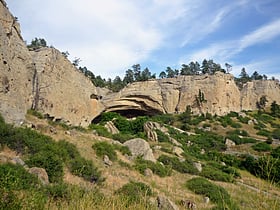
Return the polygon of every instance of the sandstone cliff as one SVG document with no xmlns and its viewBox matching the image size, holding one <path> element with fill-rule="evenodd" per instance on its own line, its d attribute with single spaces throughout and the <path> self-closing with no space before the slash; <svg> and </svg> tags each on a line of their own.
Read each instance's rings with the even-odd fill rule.
<svg viewBox="0 0 280 210">
<path fill-rule="evenodd" d="M 256 110 L 256 102 L 264 95 L 268 100 L 268 104 L 269 106 L 274 99 L 279 105 L 280 101 L 280 87 L 278 81 L 273 81 L 269 80 L 265 81 L 255 81 L 246 83 L 241 91 L 239 90 L 234 81 L 234 75 L 218 72 L 214 75 L 180 76 L 176 78 L 171 78 L 132 83 L 115 95 L 108 95 L 102 100 L 106 107 L 105 111 L 117 111 L 129 115 L 133 115 L 133 113 L 142 112 L 142 114 L 169 113 L 184 112 L 187 106 L 189 105 L 194 113 L 207 113 L 222 115 L 229 113 L 231 111 L 239 112 L 243 110 Z M 203 94 L 205 100 L 199 102 L 199 93 Z"/>
<path fill-rule="evenodd" d="M 74 125 L 88 125 L 92 119 L 103 111 L 103 106 L 97 99 L 99 89 L 92 85 L 89 79 L 81 73 L 57 50 L 53 48 L 43 48 L 33 51 L 28 50 L 20 34 L 20 28 L 16 18 L 12 16 L 3 0 L 0 0 L 0 7 L 0 73 L 0 112 L 8 122 L 18 124 L 25 119 L 25 115 L 28 109 L 34 108 L 47 115 L 55 120 L 62 120 Z"/>
<path fill-rule="evenodd" d="M 1 98 L 0 107 L 0 112 L 8 122 L 18 123 L 23 120 L 27 109 L 31 107 L 31 99 L 30 101 L 32 82 L 32 61 L 31 56 L 20 34 L 20 29 L 15 17 L 11 15 L 4 1 L 0 1 L 0 100 Z"/>
<path fill-rule="evenodd" d="M 20 28 L 16 18 L 10 13 L 4 1 L 0 0 L 0 100 L 0 112 L 8 122 L 18 124 L 24 120 L 27 110 L 32 108 L 40 111 L 54 120 L 61 120 L 73 125 L 87 126 L 92 120 L 105 111 L 116 111 L 131 116 L 142 114 L 177 113 L 184 112 L 187 106 L 191 107 L 194 113 L 207 113 L 223 115 L 231 111 L 256 110 L 256 103 L 262 95 L 267 97 L 269 106 L 274 99 L 280 105 L 280 89 L 279 82 L 270 80 L 247 82 L 241 91 L 237 88 L 232 75 L 219 72 L 213 75 L 180 76 L 176 78 L 172 78 L 157 80 L 152 80 L 130 84 L 118 93 L 111 93 L 106 90 L 97 88 L 81 73 L 57 50 L 53 48 L 42 48 L 32 51 L 28 50 L 20 34 Z"/>
</svg>

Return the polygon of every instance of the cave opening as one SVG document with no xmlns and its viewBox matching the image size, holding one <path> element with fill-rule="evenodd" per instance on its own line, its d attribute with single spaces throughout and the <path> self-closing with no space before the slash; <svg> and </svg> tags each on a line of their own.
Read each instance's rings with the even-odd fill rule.
<svg viewBox="0 0 280 210">
<path fill-rule="evenodd" d="M 156 110 L 147 110 L 131 109 L 127 109 L 125 110 L 120 110 L 110 111 L 120 114 L 122 116 L 130 119 L 133 118 L 140 116 L 152 116 L 160 114 L 163 114 L 160 111 Z M 101 114 L 93 119 L 91 123 L 96 124 L 100 122 L 101 121 L 101 117 L 102 113 Z"/>
</svg>

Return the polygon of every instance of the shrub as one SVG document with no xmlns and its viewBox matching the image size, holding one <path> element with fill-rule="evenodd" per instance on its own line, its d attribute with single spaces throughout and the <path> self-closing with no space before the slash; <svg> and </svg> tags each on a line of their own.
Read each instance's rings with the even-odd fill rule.
<svg viewBox="0 0 280 210">
<path fill-rule="evenodd" d="M 131 124 L 125 117 L 119 117 L 114 120 L 114 124 L 120 132 L 128 134 L 131 134 L 131 129 L 132 131 Z"/>
<path fill-rule="evenodd" d="M 226 132 L 228 136 L 229 135 L 236 135 L 245 136 L 243 137 L 248 136 L 249 136 L 248 132 L 244 130 L 241 130 L 237 129 L 235 130 Z"/>
<path fill-rule="evenodd" d="M 24 190 L 33 188 L 37 185 L 39 184 L 38 178 L 37 177 L 33 175 L 28 173 L 23 167 L 19 165 L 9 164 L 0 164 L 0 189 L 11 190 Z"/>
<path fill-rule="evenodd" d="M 239 116 L 237 118 L 240 122 L 244 124 L 248 124 L 248 123 L 250 120 L 250 118 L 246 116 L 245 117 Z"/>
<path fill-rule="evenodd" d="M 156 131 L 159 143 L 160 142 L 169 142 L 169 137 L 164 133 L 160 130 L 158 129 L 156 129 Z"/>
<path fill-rule="evenodd" d="M 221 171 L 216 168 L 207 166 L 205 166 L 200 174 L 200 175 L 204 177 L 215 181 L 232 182 L 234 181 L 233 177 L 228 174 Z"/>
<path fill-rule="evenodd" d="M 112 134 L 109 132 L 108 131 L 104 126 L 96 124 L 90 124 L 89 127 L 89 129 L 94 130 L 96 131 L 99 136 L 103 136 L 109 138 L 111 138 Z"/>
<path fill-rule="evenodd" d="M 79 176 L 83 178 L 88 181 L 96 183 L 99 183 L 105 180 L 101 178 L 101 174 L 100 173 L 90 160 L 87 160 L 81 157 L 73 159 L 69 163 L 70 171 L 75 175 Z"/>
<path fill-rule="evenodd" d="M 261 142 L 259 143 L 258 143 L 252 146 L 252 147 L 255 151 L 262 152 L 266 152 L 271 150 L 272 149 L 270 145 L 265 142 Z"/>
<path fill-rule="evenodd" d="M 230 209 L 232 210 L 239 209 L 237 205 L 233 203 L 228 192 L 223 188 L 212 183 L 205 179 L 205 178 L 198 177 L 187 181 L 186 186 L 192 191 L 197 194 L 203 195 L 209 197 L 211 201 L 215 203 L 219 206 L 223 206 L 222 210 L 223 209 Z"/>
<path fill-rule="evenodd" d="M 98 156 L 103 158 L 105 154 L 106 155 L 108 156 L 110 160 L 114 161 L 117 160 L 117 155 L 114 149 L 115 149 L 113 145 L 103 141 L 104 142 L 99 142 L 94 144 L 92 147 L 95 151 L 97 155 Z"/>
<path fill-rule="evenodd" d="M 63 170 L 63 162 L 59 155 L 50 151 L 43 151 L 37 153 L 31 156 L 26 160 L 26 164 L 31 167 L 37 166 L 35 167 L 41 167 L 45 169 L 49 177 L 49 181 L 52 182 L 61 182 L 63 178 L 64 173 Z"/>
<path fill-rule="evenodd" d="M 142 174 L 144 174 L 145 170 L 148 168 L 152 170 L 154 174 L 156 174 L 161 177 L 170 176 L 172 172 L 172 168 L 169 166 L 164 166 L 162 165 L 158 162 L 155 163 L 151 161 L 144 160 L 141 158 L 137 158 L 135 162 L 135 166 L 134 167 Z"/>
<path fill-rule="evenodd" d="M 70 199 L 70 193 L 68 185 L 64 183 L 56 183 L 58 184 L 48 185 L 47 185 L 45 189 L 45 193 L 50 197 L 55 200 L 60 199 Z"/>
<path fill-rule="evenodd" d="M 158 122 L 165 124 L 172 125 L 174 123 L 175 119 L 174 115 L 170 114 L 163 114 L 161 115 L 157 115 L 152 117 L 152 120 Z"/>
<path fill-rule="evenodd" d="M 40 119 L 44 119 L 44 115 L 41 113 L 35 110 L 31 109 L 29 109 L 28 111 L 27 109 L 27 114 L 35 116 Z"/>
<path fill-rule="evenodd" d="M 130 134 L 119 133 L 117 134 L 113 134 L 112 137 L 113 139 L 118 141 L 122 143 L 123 143 L 131 139 L 135 138 L 134 135 Z"/>
<path fill-rule="evenodd" d="M 121 115 L 115 112 L 104 112 L 101 114 L 101 118 L 100 122 L 103 123 L 110 121 L 111 121 L 116 118 L 120 117 Z"/>
<path fill-rule="evenodd" d="M 138 203 L 144 200 L 146 200 L 147 197 L 152 195 L 152 191 L 150 187 L 149 186 L 145 184 L 140 182 L 136 182 L 130 181 L 130 182 L 126 184 L 119 189 L 115 192 L 116 194 L 124 196 L 128 199 L 128 203 Z"/>
<path fill-rule="evenodd" d="M 158 159 L 158 161 L 163 163 L 163 164 L 167 166 L 171 166 L 172 168 L 173 169 L 181 173 L 187 173 L 194 174 L 198 174 L 198 170 L 194 167 L 193 162 L 188 159 L 188 160 L 182 162 L 176 157 L 170 157 L 165 155 L 161 155 Z"/>
<path fill-rule="evenodd" d="M 276 139 L 280 140 L 280 130 L 278 127 L 276 130 L 275 128 L 272 132 L 272 136 L 275 140 Z"/>
<path fill-rule="evenodd" d="M 260 130 L 255 134 L 267 137 L 271 137 L 271 132 L 265 129 L 261 129 L 263 130 Z"/>
<path fill-rule="evenodd" d="M 273 158 L 279 158 L 280 160 L 280 146 L 278 146 L 278 147 L 272 150 L 271 155 Z"/>
</svg>

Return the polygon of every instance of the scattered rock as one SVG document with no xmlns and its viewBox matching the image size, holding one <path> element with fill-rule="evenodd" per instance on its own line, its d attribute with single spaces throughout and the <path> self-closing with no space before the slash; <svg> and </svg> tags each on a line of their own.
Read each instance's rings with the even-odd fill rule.
<svg viewBox="0 0 280 210">
<path fill-rule="evenodd" d="M 194 144 L 190 141 L 186 141 L 188 142 L 186 143 L 188 147 L 192 146 Z"/>
<path fill-rule="evenodd" d="M 180 147 L 182 147 L 182 144 L 178 142 L 178 141 L 173 138 L 169 137 L 169 141 L 174 145 Z"/>
<path fill-rule="evenodd" d="M 202 171 L 202 166 L 200 162 L 194 162 L 193 164 L 196 169 L 200 172 Z"/>
<path fill-rule="evenodd" d="M 158 145 L 157 145 L 152 148 L 155 150 L 161 150 L 162 146 Z"/>
<path fill-rule="evenodd" d="M 159 125 L 159 124 L 155 122 L 151 122 L 149 121 L 145 123 L 144 126 L 144 131 L 146 134 L 148 138 L 148 140 L 152 141 L 157 142 L 158 140 L 157 134 L 155 130 L 158 129 Z"/>
<path fill-rule="evenodd" d="M 156 162 L 156 160 L 154 156 L 151 148 L 150 147 L 149 143 L 143 139 L 139 138 L 134 138 L 136 139 L 133 139 L 126 141 L 123 145 L 128 147 L 131 153 L 134 158 L 138 156 L 142 156 L 144 160 L 149 160 L 153 162 Z"/>
<path fill-rule="evenodd" d="M 161 210 L 179 210 L 179 208 L 169 199 L 163 196 L 159 196 L 157 197 L 157 201 L 158 209 Z"/>
<path fill-rule="evenodd" d="M 144 175 L 148 177 L 154 176 L 153 175 L 153 171 L 151 169 L 147 168 L 146 170 L 145 168 Z"/>
<path fill-rule="evenodd" d="M 174 146 L 172 151 L 176 156 L 181 157 L 183 156 L 181 155 L 185 152 L 184 151 L 181 147 L 175 146 Z"/>
<path fill-rule="evenodd" d="M 221 162 L 222 167 L 223 166 L 226 166 L 226 163 L 225 162 Z"/>
<path fill-rule="evenodd" d="M 205 154 L 205 150 L 203 149 L 201 149 L 200 154 L 203 154 L 201 155 Z"/>
<path fill-rule="evenodd" d="M 114 134 L 118 134 L 119 132 L 119 131 L 116 127 L 112 121 L 107 121 L 109 122 L 106 122 L 105 126 L 104 126 L 107 130 L 109 133 Z"/>
<path fill-rule="evenodd" d="M 54 134 L 57 134 L 57 132 L 56 128 L 55 128 L 51 126 L 49 129 L 50 132 Z"/>
<path fill-rule="evenodd" d="M 207 197 L 207 196 L 203 198 L 205 204 L 208 204 L 210 200 L 209 197 Z"/>
<path fill-rule="evenodd" d="M 45 169 L 44 168 L 32 167 L 33 168 L 29 168 L 28 171 L 28 172 L 37 176 L 43 185 L 45 185 L 49 184 L 48 174 L 47 173 Z"/>
<path fill-rule="evenodd" d="M 227 138 L 225 142 L 225 144 L 227 147 L 228 148 L 232 147 L 236 145 L 235 142 Z"/>
<path fill-rule="evenodd" d="M 25 162 L 20 158 L 17 156 L 15 157 L 14 157 L 9 161 L 14 164 L 18 164 L 22 166 L 25 166 Z"/>
<path fill-rule="evenodd" d="M 181 205 L 188 209 L 196 209 L 196 204 L 193 202 L 189 200 L 181 200 L 180 203 Z"/>
<path fill-rule="evenodd" d="M 104 155 L 103 160 L 103 164 L 104 162 L 105 166 L 112 166 L 113 163 L 112 162 L 107 155 Z"/>
</svg>

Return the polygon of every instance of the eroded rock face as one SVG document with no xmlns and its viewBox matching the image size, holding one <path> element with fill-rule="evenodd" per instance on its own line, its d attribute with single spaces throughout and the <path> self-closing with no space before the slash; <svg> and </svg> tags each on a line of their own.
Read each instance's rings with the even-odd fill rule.
<svg viewBox="0 0 280 210">
<path fill-rule="evenodd" d="M 4 1 L 0 1 L 0 102 L 0 112 L 7 122 L 12 123 L 19 124 L 24 120 L 27 109 L 29 109 L 31 105 L 31 101 L 30 99 L 32 87 L 31 81 L 32 79 L 32 60 L 28 50 L 20 34 L 19 24 L 14 16 L 8 10 Z"/>
<path fill-rule="evenodd" d="M 103 106 L 99 101 L 100 97 L 94 97 L 106 93 L 101 89 L 97 88 L 81 73 L 57 50 L 53 48 L 42 48 L 32 51 L 28 50 L 21 36 L 19 24 L 14 16 L 8 10 L 4 1 L 0 1 L 0 96 L 0 112 L 8 123 L 12 123 L 19 124 L 24 121 L 27 110 L 33 108 L 47 115 L 55 120 L 60 120 L 73 125 L 87 126 L 92 120 L 104 110 Z"/>
<path fill-rule="evenodd" d="M 87 78 L 80 72 L 57 50 L 53 48 L 42 48 L 35 51 L 31 51 L 30 54 L 32 55 L 34 67 L 34 78 L 37 77 L 34 83 L 38 82 L 39 91 L 35 83 L 33 87 L 33 102 L 36 98 L 36 91 L 38 92 L 40 100 L 35 104 L 36 108 L 43 113 L 47 114 L 55 119 L 64 121 L 74 125 L 86 126 L 90 124 L 92 119 L 103 111 L 103 106 L 99 101 L 99 97 L 92 97 L 99 95 L 98 90 L 88 78 Z"/>
<path fill-rule="evenodd" d="M 117 94 L 105 96 L 104 101 L 105 107 L 105 111 L 118 111 L 127 110 L 127 113 L 137 110 L 142 110 L 145 114 L 168 113 L 181 113 L 185 111 L 187 106 L 191 107 L 193 113 L 208 113 L 220 115 L 224 115 L 232 111 L 239 112 L 243 110 L 256 110 L 256 103 L 263 95 L 267 97 L 269 106 L 274 99 L 279 105 L 280 101 L 280 89 L 279 82 L 277 81 L 268 80 L 248 82 L 240 92 L 234 81 L 233 75 L 216 72 L 215 75 L 180 76 L 176 78 L 170 78 L 137 82 L 130 84 Z M 205 101 L 197 103 L 199 92 L 203 93 Z"/>
</svg>

